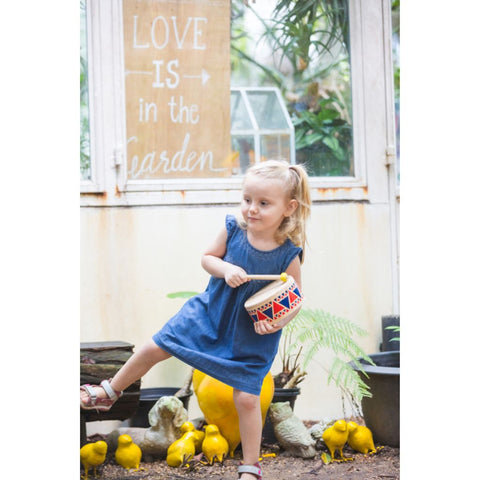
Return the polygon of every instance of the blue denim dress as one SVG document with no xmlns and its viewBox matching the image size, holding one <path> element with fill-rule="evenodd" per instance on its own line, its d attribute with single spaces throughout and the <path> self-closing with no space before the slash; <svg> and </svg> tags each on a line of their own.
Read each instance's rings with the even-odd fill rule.
<svg viewBox="0 0 480 480">
<path fill-rule="evenodd" d="M 266 335 L 256 335 L 253 322 L 244 307 L 245 301 L 268 283 L 268 281 L 253 280 L 235 288 L 229 287 L 223 279 L 212 276 L 205 291 L 187 301 L 176 315 L 172 317 L 162 329 L 153 336 L 155 343 L 170 354 L 197 369 L 239 390 L 259 395 L 264 377 L 270 369 L 278 349 L 281 331 Z M 296 246 L 289 240 L 280 246 L 270 251 L 262 251 L 251 246 L 247 239 L 246 231 L 239 227 L 234 216 L 226 215 L 227 249 L 224 260 L 241 267 L 249 274 L 279 274 L 285 271 L 295 257 L 302 254 L 302 249 Z"/>
</svg>

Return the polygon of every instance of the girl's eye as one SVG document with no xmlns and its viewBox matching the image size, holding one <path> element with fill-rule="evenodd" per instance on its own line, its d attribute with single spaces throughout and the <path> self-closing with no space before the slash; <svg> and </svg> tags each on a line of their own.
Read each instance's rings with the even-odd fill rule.
<svg viewBox="0 0 480 480">
<path fill-rule="evenodd" d="M 246 203 L 250 203 L 250 199 L 248 198 L 244 198 L 244 202 Z"/>
<path fill-rule="evenodd" d="M 268 204 L 268 202 L 266 201 L 262 201 L 261 204 L 263 206 L 267 206 Z"/>
</svg>

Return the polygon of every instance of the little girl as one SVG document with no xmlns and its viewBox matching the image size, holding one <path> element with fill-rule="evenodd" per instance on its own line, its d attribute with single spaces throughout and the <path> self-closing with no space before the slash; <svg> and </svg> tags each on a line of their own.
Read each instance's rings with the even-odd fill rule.
<svg viewBox="0 0 480 480">
<path fill-rule="evenodd" d="M 113 379 L 102 381 L 100 386 L 81 385 L 81 409 L 107 411 L 122 394 L 122 390 L 140 378 L 155 364 L 173 355 L 193 367 L 233 387 L 233 397 L 238 416 L 244 463 L 239 468 L 239 479 L 262 479 L 258 461 L 261 443 L 262 423 L 259 395 L 264 377 L 269 372 L 278 348 L 282 328 L 291 318 L 273 325 L 266 321 L 253 322 L 244 308 L 244 302 L 268 282 L 248 279 L 247 274 L 278 274 L 282 272 L 292 275 L 301 290 L 300 268 L 305 244 L 305 223 L 310 213 L 311 204 L 307 174 L 302 166 L 269 159 L 252 167 L 245 174 L 241 207 L 242 221 L 238 222 L 233 216 L 227 215 L 225 225 L 202 257 L 202 267 L 212 275 L 205 291 L 187 301 L 178 313 L 145 345 L 130 357 Z"/>
</svg>

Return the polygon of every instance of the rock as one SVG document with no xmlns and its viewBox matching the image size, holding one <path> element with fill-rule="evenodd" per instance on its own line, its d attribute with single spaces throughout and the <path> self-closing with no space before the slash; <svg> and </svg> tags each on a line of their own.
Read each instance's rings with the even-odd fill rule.
<svg viewBox="0 0 480 480">
<path fill-rule="evenodd" d="M 281 446 L 291 455 L 304 458 L 310 458 L 314 457 L 316 453 L 314 440 L 301 420 L 293 414 L 289 402 L 271 403 L 269 413 L 275 435 Z"/>
<path fill-rule="evenodd" d="M 107 439 L 109 450 L 114 451 L 117 445 L 118 437 L 123 434 L 127 434 L 131 436 L 133 441 L 141 448 L 143 454 L 156 458 L 166 458 L 168 447 L 182 435 L 181 426 L 184 422 L 188 420 L 188 414 L 181 401 L 177 397 L 171 396 L 164 396 L 158 400 L 149 412 L 148 418 L 151 428 L 126 427 L 122 427 L 110 433 Z"/>
<path fill-rule="evenodd" d="M 316 424 L 312 425 L 308 430 L 308 431 L 315 442 L 315 448 L 318 450 L 322 449 L 325 445 L 322 438 L 324 431 L 335 423 L 335 419 L 327 417 L 321 420 Z"/>
</svg>

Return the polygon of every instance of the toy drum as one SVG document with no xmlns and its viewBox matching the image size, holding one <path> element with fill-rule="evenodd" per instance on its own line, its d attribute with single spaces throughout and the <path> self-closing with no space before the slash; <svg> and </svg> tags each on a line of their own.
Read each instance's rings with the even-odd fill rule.
<svg viewBox="0 0 480 480">
<path fill-rule="evenodd" d="M 286 281 L 280 280 L 276 280 L 260 290 L 246 301 L 244 305 L 247 311 L 254 322 L 262 320 L 266 320 L 273 324 L 278 322 L 300 309 L 303 300 L 303 296 L 292 276 L 288 276 Z"/>
</svg>

